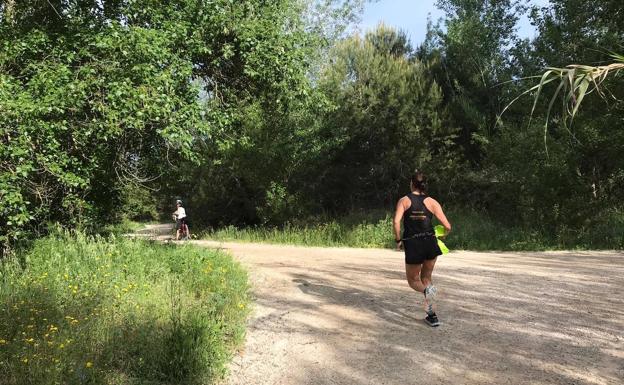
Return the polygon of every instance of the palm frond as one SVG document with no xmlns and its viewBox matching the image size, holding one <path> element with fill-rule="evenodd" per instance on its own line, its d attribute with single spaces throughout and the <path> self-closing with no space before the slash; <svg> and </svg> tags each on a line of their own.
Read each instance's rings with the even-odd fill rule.
<svg viewBox="0 0 624 385">
<path fill-rule="evenodd" d="M 513 100 L 505 107 L 499 116 L 499 122 L 501 116 L 519 99 L 526 94 L 535 92 L 533 104 L 530 115 L 531 120 L 545 85 L 554 82 L 559 84 L 549 102 L 546 114 L 546 121 L 544 125 L 544 141 L 546 146 L 548 123 L 555 102 L 561 93 L 564 112 L 564 125 L 568 126 L 568 122 L 572 121 L 577 114 L 581 104 L 587 95 L 595 92 L 604 98 L 603 84 L 608 78 L 619 75 L 620 71 L 624 70 L 624 55 L 614 53 L 610 55 L 616 62 L 607 65 L 599 66 L 593 66 L 574 64 L 562 68 L 548 67 L 541 76 L 538 84 L 525 91 Z"/>
<path fill-rule="evenodd" d="M 619 72 L 624 69 L 624 57 L 622 57 L 623 61 L 602 66 L 570 65 L 561 69 L 551 69 L 553 75 L 559 78 L 565 89 L 567 91 L 564 100 L 567 107 L 566 113 L 572 120 L 576 115 L 582 102 L 586 95 L 595 92 L 604 97 L 601 85 L 611 76 L 617 76 Z"/>
</svg>

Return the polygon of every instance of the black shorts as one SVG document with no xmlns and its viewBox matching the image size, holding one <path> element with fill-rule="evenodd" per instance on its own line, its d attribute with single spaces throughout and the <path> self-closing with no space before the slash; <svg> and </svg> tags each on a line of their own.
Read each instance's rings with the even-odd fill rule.
<svg viewBox="0 0 624 385">
<path fill-rule="evenodd" d="M 180 230 L 182 226 L 182 224 L 188 224 L 186 216 L 185 218 L 177 219 L 176 222 L 176 230 Z"/>
<path fill-rule="evenodd" d="M 405 264 L 421 264 L 426 260 L 432 260 L 442 254 L 437 242 L 437 238 L 433 235 L 429 236 L 426 236 L 407 239 L 403 241 L 403 245 L 405 253 Z"/>
</svg>

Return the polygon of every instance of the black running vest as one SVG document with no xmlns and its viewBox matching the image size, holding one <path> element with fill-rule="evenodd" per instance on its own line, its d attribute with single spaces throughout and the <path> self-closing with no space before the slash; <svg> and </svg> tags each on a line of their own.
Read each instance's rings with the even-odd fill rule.
<svg viewBox="0 0 624 385">
<path fill-rule="evenodd" d="M 418 195 L 411 193 L 407 195 L 411 202 L 411 206 L 404 212 L 403 221 L 404 232 L 403 233 L 403 238 L 406 239 L 421 236 L 430 235 L 434 234 L 432 219 L 433 214 L 428 210 L 423 201 L 428 197 L 425 195 Z"/>
</svg>

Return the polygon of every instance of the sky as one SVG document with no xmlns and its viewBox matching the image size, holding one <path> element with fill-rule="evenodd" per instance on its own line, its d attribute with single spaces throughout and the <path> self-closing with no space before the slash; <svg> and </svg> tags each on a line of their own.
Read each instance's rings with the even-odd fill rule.
<svg viewBox="0 0 624 385">
<path fill-rule="evenodd" d="M 373 28 L 381 21 L 388 25 L 397 27 L 407 32 L 414 46 L 420 44 L 425 38 L 428 14 L 434 22 L 439 18 L 443 16 L 443 12 L 435 7 L 436 0 L 379 0 L 366 4 L 362 20 L 359 27 L 362 32 Z M 521 37 L 533 37 L 535 34 L 535 30 L 526 17 L 522 17 L 518 26 L 518 32 Z M 547 4 L 549 0 L 531 0 L 531 3 L 542 6 Z"/>
</svg>

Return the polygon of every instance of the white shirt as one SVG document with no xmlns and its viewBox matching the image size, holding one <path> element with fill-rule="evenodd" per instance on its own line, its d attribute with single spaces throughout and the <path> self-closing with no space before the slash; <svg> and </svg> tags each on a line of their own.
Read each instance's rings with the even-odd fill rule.
<svg viewBox="0 0 624 385">
<path fill-rule="evenodd" d="M 177 217 L 177 219 L 181 219 L 186 217 L 186 213 L 184 208 L 182 207 L 178 207 L 175 213 Z"/>
</svg>

